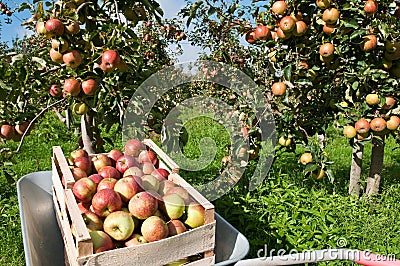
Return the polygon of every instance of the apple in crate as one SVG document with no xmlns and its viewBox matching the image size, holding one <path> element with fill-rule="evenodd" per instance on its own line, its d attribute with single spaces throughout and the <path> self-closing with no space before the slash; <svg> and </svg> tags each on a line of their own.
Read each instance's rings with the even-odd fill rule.
<svg viewBox="0 0 400 266">
<path fill-rule="evenodd" d="M 143 189 L 147 191 L 150 190 L 154 191 L 158 191 L 160 186 L 159 182 L 157 178 L 151 175 L 144 175 L 141 177 Z"/>
<path fill-rule="evenodd" d="M 122 151 L 118 149 L 113 149 L 107 154 L 108 156 L 111 160 L 113 166 L 116 166 L 116 163 L 118 159 L 124 155 Z"/>
<path fill-rule="evenodd" d="M 141 228 L 141 232 L 143 236 L 148 242 L 152 242 L 164 239 L 164 238 L 168 237 L 169 232 L 168 231 L 168 227 L 166 223 L 160 218 L 157 216 L 151 216 L 145 220 L 142 224 Z"/>
<path fill-rule="evenodd" d="M 72 190 L 74 195 L 78 202 L 80 202 L 89 203 L 92 199 L 97 190 L 97 185 L 94 181 L 87 177 L 84 177 L 75 182 L 75 183 Z"/>
<path fill-rule="evenodd" d="M 87 157 L 79 157 L 74 159 L 74 165 L 79 168 L 85 171 L 88 176 L 91 173 L 92 169 L 92 165 L 91 160 Z"/>
<path fill-rule="evenodd" d="M 186 220 L 183 222 L 187 225 L 192 228 L 195 228 L 204 225 L 205 219 L 205 210 L 202 206 L 195 202 L 192 202 L 187 206 L 186 211 Z"/>
<path fill-rule="evenodd" d="M 104 223 L 104 231 L 114 239 L 118 241 L 123 241 L 129 238 L 132 234 L 134 230 L 135 226 L 134 222 L 132 218 L 131 214 L 123 211 L 117 211 L 111 213 L 105 218 Z"/>
<path fill-rule="evenodd" d="M 191 261 L 187 258 L 182 258 L 184 259 L 180 259 L 176 261 L 166 264 L 165 266 L 182 266 L 188 263 L 189 262 Z"/>
<path fill-rule="evenodd" d="M 90 203 L 86 203 L 80 202 L 76 205 L 78 205 L 78 208 L 81 214 L 85 213 L 86 212 L 90 211 Z"/>
<path fill-rule="evenodd" d="M 85 171 L 80 168 L 76 167 L 75 167 L 71 169 L 71 171 L 75 181 L 77 181 L 82 178 L 87 177 L 87 175 Z"/>
<path fill-rule="evenodd" d="M 123 202 L 129 202 L 129 201 L 132 197 L 138 193 L 143 191 L 142 186 L 142 182 L 140 177 L 132 176 L 127 176 L 120 179 L 115 183 L 114 190 L 119 193 Z"/>
<path fill-rule="evenodd" d="M 110 189 L 114 189 L 114 187 L 115 185 L 118 180 L 114 178 L 105 178 L 103 179 L 99 182 L 99 183 L 97 187 L 97 191 L 99 191 L 106 188 Z"/>
<path fill-rule="evenodd" d="M 135 167 L 131 167 L 125 171 L 123 175 L 124 177 L 130 175 L 134 176 L 138 176 L 140 177 L 144 175 L 142 170 L 138 167 L 134 166 Z"/>
<path fill-rule="evenodd" d="M 96 184 L 99 184 L 102 179 L 104 179 L 101 175 L 97 174 L 93 174 L 88 177 L 93 180 Z"/>
<path fill-rule="evenodd" d="M 81 157 L 89 157 L 88 153 L 84 150 L 82 149 L 78 149 L 73 151 L 70 153 L 69 159 L 70 161 L 74 161 L 76 158 Z"/>
<path fill-rule="evenodd" d="M 150 175 L 155 169 L 154 165 L 150 162 L 145 162 L 142 164 L 142 168 L 143 174 L 148 175 Z"/>
<path fill-rule="evenodd" d="M 138 193 L 132 197 L 128 204 L 128 208 L 131 214 L 135 217 L 139 219 L 143 220 L 151 216 L 157 211 L 158 207 L 158 200 L 149 193 L 147 192 L 140 192 Z"/>
<path fill-rule="evenodd" d="M 111 166 L 112 164 L 111 160 L 107 155 L 103 154 L 96 154 L 92 159 L 92 161 L 93 165 L 97 172 L 99 172 L 103 167 L 107 166 Z"/>
<path fill-rule="evenodd" d="M 182 221 L 178 220 L 170 220 L 167 224 L 169 232 L 169 236 L 172 236 L 183 233 L 183 232 L 187 231 L 187 229 L 185 225 L 184 225 Z"/>
<path fill-rule="evenodd" d="M 184 201 L 187 206 L 191 201 L 190 196 L 186 189 L 182 187 L 178 186 L 168 188 L 165 194 L 176 194 L 180 196 Z"/>
<path fill-rule="evenodd" d="M 124 150 L 125 154 L 130 155 L 136 157 L 140 154 L 141 151 L 146 150 L 146 147 L 140 140 L 136 139 L 130 139 L 125 143 Z"/>
<path fill-rule="evenodd" d="M 170 174 L 168 170 L 162 168 L 158 168 L 156 169 L 150 174 L 154 176 L 161 182 L 167 179 L 168 179 L 169 174 Z"/>
<path fill-rule="evenodd" d="M 100 175 L 104 178 L 111 178 L 120 179 L 121 177 L 121 175 L 119 171 L 115 168 L 111 166 L 106 166 L 102 168 L 98 171 L 99 176 Z"/>
<path fill-rule="evenodd" d="M 142 164 L 146 162 L 149 162 L 153 164 L 154 165 L 156 165 L 158 160 L 157 155 L 152 151 L 148 150 L 144 150 L 140 152 L 138 156 L 138 161 L 141 165 Z"/>
<path fill-rule="evenodd" d="M 125 241 L 125 246 L 128 247 L 143 244 L 148 243 L 145 238 L 141 235 L 136 233 L 133 233 L 131 237 L 127 239 L 126 243 Z"/>
<path fill-rule="evenodd" d="M 89 232 L 92 231 L 104 230 L 103 229 L 103 220 L 97 215 L 93 212 L 89 211 L 82 213 L 82 216 L 87 228 Z"/>
<path fill-rule="evenodd" d="M 121 210 L 123 204 L 121 199 L 118 193 L 111 189 L 106 188 L 99 191 L 93 196 L 92 203 L 92 208 L 93 210 L 98 216 L 103 217 L 107 217 L 110 213 Z"/>
<path fill-rule="evenodd" d="M 124 155 L 120 157 L 119 157 L 116 162 L 116 168 L 119 172 L 123 174 L 130 168 L 136 166 L 137 168 L 138 164 L 136 160 L 133 156 L 128 155 Z"/>
<path fill-rule="evenodd" d="M 89 233 L 93 243 L 93 252 L 95 253 L 99 253 L 105 251 L 110 250 L 114 248 L 114 244 L 113 241 L 109 235 L 108 235 L 103 231 L 91 231 Z"/>
<path fill-rule="evenodd" d="M 167 180 L 166 180 L 162 182 L 161 181 L 158 192 L 160 195 L 164 195 L 168 193 L 166 192 L 171 188 L 176 187 L 176 185 L 173 181 Z"/>
<path fill-rule="evenodd" d="M 164 196 L 163 195 L 162 200 L 161 207 L 165 214 L 171 219 L 179 219 L 183 214 L 185 210 L 185 203 L 184 201 L 179 195 L 175 194 L 168 194 Z"/>
</svg>

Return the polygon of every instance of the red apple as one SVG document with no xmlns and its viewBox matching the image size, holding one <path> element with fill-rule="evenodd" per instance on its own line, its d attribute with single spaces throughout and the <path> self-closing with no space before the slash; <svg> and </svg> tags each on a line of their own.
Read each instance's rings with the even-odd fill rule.
<svg viewBox="0 0 400 266">
<path fill-rule="evenodd" d="M 146 147 L 140 140 L 136 139 L 131 139 L 127 141 L 124 147 L 125 154 L 130 155 L 136 157 L 140 154 L 141 151 L 146 150 Z"/>
<path fill-rule="evenodd" d="M 120 179 L 121 177 L 121 175 L 119 171 L 115 168 L 111 166 L 105 166 L 99 170 L 98 173 L 100 175 L 104 178 L 111 178 Z"/>
<path fill-rule="evenodd" d="M 195 228 L 200 226 L 204 224 L 205 220 L 205 210 L 202 206 L 195 202 L 191 202 L 187 207 L 186 212 L 186 220 L 183 222 L 187 225 L 192 228 Z"/>
<path fill-rule="evenodd" d="M 92 202 L 92 206 L 93 210 L 97 215 L 101 217 L 105 217 L 109 215 L 110 213 L 121 210 L 122 206 L 122 201 L 118 193 L 111 189 L 106 188 L 99 191 L 93 196 Z"/>
<path fill-rule="evenodd" d="M 77 200 L 77 201 L 81 202 L 88 203 L 92 200 L 93 196 L 96 192 L 97 187 L 96 183 L 92 180 L 86 177 L 85 177 L 76 181 L 72 189 L 74 195 Z"/>
<path fill-rule="evenodd" d="M 93 251 L 94 253 L 98 253 L 113 249 L 114 248 L 114 244 L 113 241 L 109 235 L 102 231 L 91 231 L 89 233 L 93 243 Z"/>
<path fill-rule="evenodd" d="M 150 175 L 155 169 L 154 165 L 150 162 L 144 162 L 142 166 L 142 168 L 143 174 L 148 175 Z"/>
<path fill-rule="evenodd" d="M 132 234 L 135 228 L 135 225 L 133 220 L 131 214 L 123 211 L 116 211 L 111 213 L 105 218 L 104 223 L 104 231 L 114 239 L 118 241 L 123 241 L 129 238 Z"/>
<path fill-rule="evenodd" d="M 103 178 L 101 175 L 97 174 L 93 174 L 88 177 L 93 180 L 96 184 L 100 184 L 99 183 Z"/>
<path fill-rule="evenodd" d="M 169 180 L 165 180 L 165 181 L 160 182 L 158 193 L 161 195 L 165 195 L 170 188 L 176 187 L 176 184 L 173 182 Z"/>
<path fill-rule="evenodd" d="M 135 157 L 128 155 L 123 155 L 116 160 L 116 168 L 119 172 L 123 174 L 130 168 L 135 166 L 136 167 L 139 165 L 136 160 Z"/>
<path fill-rule="evenodd" d="M 123 202 L 129 202 L 129 201 L 132 197 L 138 193 L 143 191 L 141 178 L 136 176 L 127 176 L 117 181 L 114 187 L 114 191 L 118 192 Z"/>
<path fill-rule="evenodd" d="M 2 137 L 7 140 L 11 140 L 15 135 L 15 128 L 13 126 L 9 125 L 2 125 L 0 131 L 1 137 Z"/>
<path fill-rule="evenodd" d="M 135 167 L 131 167 L 125 171 L 123 175 L 124 177 L 130 175 L 142 177 L 144 173 L 143 172 L 139 167 L 133 166 Z"/>
<path fill-rule="evenodd" d="M 117 166 L 116 165 L 117 160 L 123 156 L 124 156 L 123 152 L 121 150 L 117 149 L 114 149 L 107 153 L 108 156 L 111 160 L 113 166 Z"/>
<path fill-rule="evenodd" d="M 49 92 L 52 97 L 58 98 L 62 96 L 62 92 L 60 87 L 58 86 L 60 85 L 53 84 L 50 88 Z"/>
<path fill-rule="evenodd" d="M 98 83 L 95 79 L 89 78 L 91 79 L 89 79 L 82 81 L 81 85 L 82 87 L 82 91 L 83 91 L 85 95 L 92 96 L 94 95 L 97 89 L 99 84 Z"/>
<path fill-rule="evenodd" d="M 81 83 L 77 80 L 74 78 L 69 78 L 64 81 L 63 90 L 63 94 L 66 96 L 76 96 L 80 93 L 81 89 Z"/>
<path fill-rule="evenodd" d="M 93 212 L 89 211 L 82 213 L 82 216 L 87 228 L 89 232 L 94 231 L 103 230 L 103 220 L 97 215 Z"/>
<path fill-rule="evenodd" d="M 171 220 L 167 223 L 169 234 L 169 236 L 172 236 L 183 233 L 184 232 L 187 230 L 186 226 L 179 220 Z"/>
<path fill-rule="evenodd" d="M 62 59 L 66 66 L 70 67 L 73 69 L 77 68 L 82 62 L 82 58 L 80 54 L 77 50 L 72 50 L 68 52 L 67 51 L 64 55 L 63 53 Z"/>
<path fill-rule="evenodd" d="M 144 150 L 140 152 L 138 156 L 138 161 L 141 165 L 142 164 L 146 162 L 151 162 L 155 166 L 158 160 L 157 155 L 152 151 L 148 150 Z"/>
<path fill-rule="evenodd" d="M 98 172 L 103 168 L 106 166 L 111 166 L 112 164 L 111 160 L 107 155 L 103 154 L 96 154 L 92 159 L 92 161 L 93 165 L 97 172 Z"/>
<path fill-rule="evenodd" d="M 191 200 L 188 192 L 185 188 L 178 186 L 174 186 L 176 187 L 172 187 L 168 189 L 167 189 L 165 194 L 176 194 L 178 195 L 184 200 L 185 204 L 189 204 Z"/>
<path fill-rule="evenodd" d="M 103 53 L 100 67 L 103 71 L 108 72 L 110 72 L 114 70 L 119 64 L 121 60 L 120 56 L 119 55 L 116 51 L 112 50 L 108 50 Z"/>
<path fill-rule="evenodd" d="M 78 204 L 77 204 L 81 214 L 85 213 L 90 211 L 90 203 L 78 202 Z"/>
<path fill-rule="evenodd" d="M 72 151 L 69 156 L 72 161 L 77 158 L 80 157 L 89 157 L 88 153 L 84 150 L 82 149 L 79 149 Z"/>
<path fill-rule="evenodd" d="M 103 189 L 114 189 L 114 187 L 116 183 L 118 180 L 114 178 L 104 178 L 98 183 L 97 190 L 98 191 L 99 191 Z"/>
<path fill-rule="evenodd" d="M 54 50 L 56 49 L 51 48 L 49 52 L 50 57 L 53 62 L 59 63 L 63 63 L 63 54 L 58 51 Z"/>
<path fill-rule="evenodd" d="M 151 216 L 157 211 L 158 207 L 158 203 L 157 199 L 147 192 L 140 192 L 133 196 L 129 202 L 128 207 L 131 214 L 135 217 L 142 220 L 147 218 Z"/>
<path fill-rule="evenodd" d="M 85 171 L 88 176 L 91 173 L 92 169 L 92 165 L 91 160 L 87 157 L 79 157 L 75 159 L 74 160 L 74 165 L 79 168 L 80 168 Z"/>
<path fill-rule="evenodd" d="M 51 19 L 47 21 L 46 20 L 45 27 L 46 30 L 48 34 L 49 33 L 53 35 L 60 36 L 64 33 L 64 25 L 60 20 L 56 19 Z"/>
<path fill-rule="evenodd" d="M 87 177 L 87 175 L 85 171 L 80 168 L 76 167 L 75 167 L 71 169 L 71 171 L 75 181 L 77 181 L 83 178 Z"/>
<path fill-rule="evenodd" d="M 73 35 L 77 34 L 80 30 L 80 26 L 78 22 L 79 21 L 72 21 L 71 23 L 65 26 L 65 30 L 70 34 Z"/>
<path fill-rule="evenodd" d="M 41 21 L 37 22 L 35 29 L 37 34 L 42 35 L 43 35 L 47 33 L 45 26 L 45 22 Z"/>
<path fill-rule="evenodd" d="M 20 123 L 16 125 L 15 126 L 15 132 L 20 135 L 23 135 L 27 129 L 30 123 L 30 121 L 25 121 Z"/>
<path fill-rule="evenodd" d="M 159 189 L 160 183 L 157 178 L 151 175 L 144 175 L 141 177 L 143 189 L 147 191 L 152 190 L 157 192 Z"/>
<path fill-rule="evenodd" d="M 171 219 L 179 219 L 183 214 L 185 210 L 185 203 L 183 199 L 178 195 L 174 193 L 170 194 L 166 194 L 166 195 L 162 197 L 162 200 L 161 207 L 164 213 Z"/>
<path fill-rule="evenodd" d="M 168 179 L 169 174 L 170 174 L 168 170 L 162 168 L 158 168 L 156 169 L 150 174 L 154 176 L 161 182 L 167 179 Z"/>
<path fill-rule="evenodd" d="M 148 243 L 145 238 L 141 235 L 136 233 L 133 233 L 131 237 L 127 239 L 126 243 L 125 241 L 125 246 L 128 247 L 143 244 Z"/>
<path fill-rule="evenodd" d="M 144 221 L 141 227 L 141 232 L 143 236 L 148 242 L 152 242 L 156 241 L 161 240 L 167 237 L 169 233 L 167 224 L 160 218 L 157 216 L 151 216 Z"/>
</svg>

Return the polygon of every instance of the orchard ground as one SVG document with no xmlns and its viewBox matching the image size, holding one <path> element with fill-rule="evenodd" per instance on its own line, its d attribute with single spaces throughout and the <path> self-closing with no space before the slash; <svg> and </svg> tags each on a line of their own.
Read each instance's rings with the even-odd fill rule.
<svg viewBox="0 0 400 266">
<path fill-rule="evenodd" d="M 303 169 L 298 160 L 302 152 L 301 147 L 296 154 L 286 153 L 284 149 L 276 151 L 278 156 L 263 184 L 255 191 L 249 192 L 247 188 L 249 173 L 245 174 L 236 187 L 223 197 L 215 201 L 216 210 L 249 239 L 251 247 L 249 257 L 256 257 L 258 251 L 267 245 L 269 249 L 302 250 L 342 247 L 368 250 L 381 254 L 400 254 L 400 242 L 397 237 L 400 230 L 400 221 L 397 216 L 400 205 L 400 150 L 393 139 L 389 138 L 386 144 L 383 177 L 380 194 L 372 201 L 354 198 L 348 195 L 348 175 L 350 167 L 352 149 L 339 130 L 330 126 L 328 133 L 327 151 L 330 159 L 335 162 L 331 167 L 336 181 L 332 184 L 325 179 L 317 181 L 303 173 Z M 15 174 L 7 177 L 4 173 L 0 173 L 0 237 L 2 241 L 0 248 L 0 265 L 24 265 L 24 257 L 16 188 L 16 181 L 24 175 L 32 172 L 51 169 L 51 156 L 52 146 L 59 145 L 67 153 L 76 148 L 78 138 L 61 123 L 54 114 L 47 114 L 35 127 L 23 146 L 19 154 L 14 157 L 14 164 L 8 168 Z M 206 136 L 214 139 L 218 146 L 215 160 L 205 169 L 198 172 L 182 172 L 182 176 L 193 184 L 200 184 L 208 180 L 212 180 L 221 168 L 221 158 L 226 155 L 226 146 L 229 142 L 229 137 L 222 126 L 208 118 L 196 118 L 185 125 L 189 138 L 183 149 L 185 155 L 193 160 L 201 154 L 197 143 Z M 104 150 L 108 151 L 114 147 L 122 148 L 121 136 L 113 129 L 105 136 L 114 142 L 114 146 L 106 142 Z M 365 165 L 368 165 L 371 148 L 370 144 L 365 144 Z M 6 146 L 15 149 L 18 143 L 9 142 Z M 363 169 L 362 181 L 366 178 L 369 169 Z M 341 265 L 352 264 L 348 262 L 334 262 Z"/>
</svg>

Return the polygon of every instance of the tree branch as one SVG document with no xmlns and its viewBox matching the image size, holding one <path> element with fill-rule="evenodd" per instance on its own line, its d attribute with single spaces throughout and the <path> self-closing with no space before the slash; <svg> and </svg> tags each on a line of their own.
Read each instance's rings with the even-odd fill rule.
<svg viewBox="0 0 400 266">
<path fill-rule="evenodd" d="M 48 110 L 53 107 L 65 101 L 67 99 L 65 98 L 62 99 L 54 103 L 43 109 L 40 113 L 35 116 L 29 124 L 27 128 L 23 134 L 21 138 L 20 142 L 17 148 L 16 152 L 17 154 L 20 150 L 20 147 L 21 149 L 25 137 L 30 130 L 32 126 L 39 117 Z"/>
</svg>

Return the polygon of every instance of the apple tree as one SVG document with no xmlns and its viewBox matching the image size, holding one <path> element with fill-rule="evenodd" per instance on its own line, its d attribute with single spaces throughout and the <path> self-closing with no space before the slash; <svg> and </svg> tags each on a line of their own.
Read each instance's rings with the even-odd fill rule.
<svg viewBox="0 0 400 266">
<path fill-rule="evenodd" d="M 126 106 L 135 90 L 146 78 L 159 69 L 171 64 L 172 52 L 167 49 L 168 44 L 177 43 L 185 37 L 175 21 L 163 22 L 161 18 L 163 13 L 158 3 L 152 0 L 130 1 L 88 1 L 76 0 L 51 2 L 51 1 L 22 2 L 18 11 L 29 10 L 33 16 L 22 24 L 27 28 L 34 30 L 36 34 L 26 42 L 29 47 L 29 52 L 15 51 L 13 55 L 5 54 L 4 68 L 11 76 L 4 76 L 4 83 L 20 88 L 11 90 L 17 95 L 24 96 L 34 107 L 31 111 L 43 110 L 55 106 L 61 110 L 67 109 L 66 118 L 80 117 L 83 147 L 90 153 L 95 153 L 96 145 L 101 146 L 101 128 L 108 130 L 115 124 L 121 125 Z M 13 101 L 10 97 L 5 104 L 11 113 Z M 27 101 L 23 106 L 29 109 L 30 105 Z M 20 65 L 24 67 L 17 70 Z M 28 96 L 34 93 L 34 97 Z"/>
<path fill-rule="evenodd" d="M 240 68 L 254 79 L 269 101 L 274 116 L 278 134 L 279 144 L 285 149 L 295 151 L 298 145 L 304 145 L 308 151 L 300 161 L 305 167 L 305 171 L 320 180 L 326 173 L 331 182 L 333 177 L 328 168 L 330 163 L 324 149 L 327 128 L 333 124 L 344 129 L 344 133 L 354 148 L 354 156 L 353 165 L 359 165 L 360 148 L 363 141 L 372 141 L 373 147 L 370 176 L 367 181 L 366 194 L 372 195 L 378 192 L 380 174 L 382 167 L 384 141 L 387 136 L 399 137 L 399 110 L 397 103 L 399 99 L 400 57 L 400 43 L 398 39 L 400 31 L 400 10 L 399 3 L 387 0 L 377 2 L 373 1 L 333 0 L 300 1 L 282 0 L 265 2 L 261 1 L 199 1 L 190 2 L 180 13 L 194 29 L 189 36 L 193 43 L 211 52 L 204 54 L 204 58 L 231 64 Z M 359 195 L 359 174 L 353 166 L 350 187 L 350 193 Z M 242 116 L 245 127 L 254 129 L 257 121 L 250 115 Z M 240 102 L 240 98 L 230 97 L 231 101 Z M 362 127 L 357 122 L 364 118 Z"/>
</svg>

